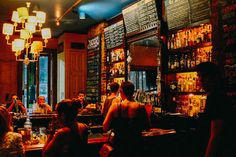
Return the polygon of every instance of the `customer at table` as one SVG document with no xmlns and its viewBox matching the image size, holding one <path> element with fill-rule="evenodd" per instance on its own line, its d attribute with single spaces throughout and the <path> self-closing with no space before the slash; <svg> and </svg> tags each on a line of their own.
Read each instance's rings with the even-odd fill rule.
<svg viewBox="0 0 236 157">
<path fill-rule="evenodd" d="M 51 106 L 46 103 L 45 98 L 44 96 L 38 96 L 37 101 L 36 105 L 35 103 L 34 111 L 33 112 L 45 114 L 45 113 L 49 113 L 53 111 L 52 110 Z"/>
<path fill-rule="evenodd" d="M 83 109 L 87 107 L 86 106 L 88 105 L 88 103 L 85 98 L 86 97 L 84 92 L 83 91 L 79 91 L 77 95 L 77 98 L 80 102 L 81 103 L 81 107 L 79 108 Z"/>
<path fill-rule="evenodd" d="M 21 135 L 12 131 L 11 120 L 10 114 L 9 113 L 5 107 L 1 106 L 0 107 L 0 157 L 23 157 L 24 155 L 24 148 L 23 144 L 22 137 Z"/>
<path fill-rule="evenodd" d="M 236 115 L 235 108 L 233 108 L 232 104 L 226 94 L 224 77 L 219 68 L 216 64 L 209 62 L 202 62 L 197 67 L 198 76 L 201 83 L 202 87 L 205 91 L 207 95 L 206 105 L 204 113 L 205 113 L 205 117 L 204 122 L 209 121 L 209 132 L 210 134 L 207 146 L 206 148 L 205 157 L 231 157 L 236 156 L 236 142 L 235 144 L 236 138 L 236 122 L 235 124 Z M 202 145 L 205 143 L 201 143 Z"/>
<path fill-rule="evenodd" d="M 115 135 L 114 138 L 114 146 L 115 150 L 114 152 L 114 156 L 117 157 L 144 156 L 143 152 L 142 151 L 143 144 L 142 143 L 142 131 L 145 130 L 149 129 L 150 125 L 146 111 L 144 105 L 134 101 L 133 99 L 134 89 L 134 84 L 128 81 L 127 82 L 123 82 L 121 85 L 120 92 L 121 97 L 123 101 L 122 103 L 112 104 L 103 123 L 103 127 L 104 131 L 107 131 L 111 129 L 114 130 Z"/>
<path fill-rule="evenodd" d="M 57 132 L 52 131 L 52 132 L 47 141 L 43 149 L 43 153 L 44 157 L 85 157 L 87 152 L 88 130 L 87 126 L 85 124 L 77 122 L 77 112 L 78 112 L 77 108 L 74 104 L 70 99 L 66 99 L 59 102 L 56 106 L 57 118 L 58 120 L 61 124 L 61 128 L 57 130 Z"/>
<path fill-rule="evenodd" d="M 12 94 L 11 97 L 11 102 L 6 105 L 6 107 L 9 112 L 22 113 L 26 113 L 26 110 L 23 104 L 16 94 Z"/>
<path fill-rule="evenodd" d="M 105 117 L 112 103 L 119 103 L 121 101 L 118 97 L 119 87 L 120 86 L 117 82 L 113 82 L 109 85 L 110 89 L 110 95 L 108 95 L 104 102 L 102 106 L 102 110 L 101 112 L 104 117 Z"/>
</svg>

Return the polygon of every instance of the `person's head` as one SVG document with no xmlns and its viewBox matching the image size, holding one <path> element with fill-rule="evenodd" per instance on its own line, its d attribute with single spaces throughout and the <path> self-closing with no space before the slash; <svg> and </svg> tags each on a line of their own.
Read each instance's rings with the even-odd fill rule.
<svg viewBox="0 0 236 157">
<path fill-rule="evenodd" d="M 77 100 L 79 99 L 73 98 L 72 101 L 73 105 L 75 105 L 79 110 L 82 106 L 81 101 Z"/>
<path fill-rule="evenodd" d="M 45 97 L 43 96 L 38 96 L 37 101 L 38 104 L 45 104 Z"/>
<path fill-rule="evenodd" d="M 134 84 L 132 82 L 126 81 L 122 83 L 120 89 L 121 98 L 124 100 L 125 99 L 132 100 L 133 99 L 134 89 Z"/>
<path fill-rule="evenodd" d="M 112 82 L 110 85 L 110 92 L 113 93 L 117 93 L 119 89 L 120 85 L 116 82 Z"/>
<path fill-rule="evenodd" d="M 77 97 L 78 100 L 83 101 L 85 98 L 85 93 L 83 91 L 79 91 Z"/>
<path fill-rule="evenodd" d="M 0 106 L 0 137 L 5 133 L 9 131 L 11 131 L 11 125 L 10 127 L 11 122 L 10 115 L 6 108 L 2 106 Z"/>
<path fill-rule="evenodd" d="M 18 100 L 18 96 L 16 94 L 12 94 L 11 97 L 12 102 L 14 100 Z"/>
<path fill-rule="evenodd" d="M 76 119 L 78 111 L 78 107 L 72 102 L 73 101 L 69 99 L 65 99 L 63 100 L 56 105 L 56 111 L 58 115 L 59 120 L 63 123 L 73 123 Z"/>
<path fill-rule="evenodd" d="M 197 71 L 199 79 L 203 89 L 207 92 L 209 92 L 213 90 L 223 82 L 221 82 L 223 77 L 219 67 L 215 64 L 211 62 L 203 62 L 197 65 Z"/>
</svg>

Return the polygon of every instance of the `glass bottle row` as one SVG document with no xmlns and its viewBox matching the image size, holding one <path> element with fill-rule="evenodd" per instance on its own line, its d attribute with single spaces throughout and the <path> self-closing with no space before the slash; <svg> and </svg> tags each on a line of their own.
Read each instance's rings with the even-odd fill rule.
<svg viewBox="0 0 236 157">
<path fill-rule="evenodd" d="M 212 61 L 212 46 L 208 46 L 210 47 L 206 47 L 198 48 L 196 49 L 191 52 L 191 51 L 175 53 L 171 53 L 168 58 L 168 66 L 169 70 L 183 70 L 194 69 L 199 63 L 208 61 Z"/>
<path fill-rule="evenodd" d="M 168 40 L 168 49 L 176 49 L 195 45 L 206 42 L 211 42 L 212 27 L 211 24 L 203 24 L 197 27 L 181 30 L 180 30 L 177 32 L 169 35 Z"/>
</svg>

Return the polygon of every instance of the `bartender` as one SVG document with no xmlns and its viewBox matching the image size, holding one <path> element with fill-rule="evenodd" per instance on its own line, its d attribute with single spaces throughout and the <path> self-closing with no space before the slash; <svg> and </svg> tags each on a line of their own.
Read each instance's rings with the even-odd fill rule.
<svg viewBox="0 0 236 157">
<path fill-rule="evenodd" d="M 85 93 L 82 91 L 80 91 L 79 93 L 78 91 L 77 100 L 80 102 L 81 106 L 80 108 L 82 109 L 87 108 L 85 107 L 89 104 L 88 103 L 85 98 Z"/>
<path fill-rule="evenodd" d="M 37 102 L 34 107 L 34 111 L 33 112 L 45 114 L 45 113 L 49 113 L 53 111 L 52 110 L 51 106 L 46 103 L 45 98 L 44 96 L 38 96 L 37 101 Z"/>
<path fill-rule="evenodd" d="M 11 98 L 11 102 L 6 105 L 6 107 L 9 112 L 20 113 L 26 113 L 26 110 L 23 104 L 16 94 L 12 94 Z"/>
</svg>

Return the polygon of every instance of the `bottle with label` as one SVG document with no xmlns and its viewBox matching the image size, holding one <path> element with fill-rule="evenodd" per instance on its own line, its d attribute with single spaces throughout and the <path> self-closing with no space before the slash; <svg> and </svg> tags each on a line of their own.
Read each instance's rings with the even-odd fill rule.
<svg viewBox="0 0 236 157">
<path fill-rule="evenodd" d="M 37 109 L 36 108 L 36 104 L 35 100 L 33 100 L 32 109 L 32 113 L 35 113 Z"/>
<path fill-rule="evenodd" d="M 25 133 L 23 137 L 24 142 L 29 141 L 30 141 L 32 132 L 32 122 L 31 124 L 30 120 L 28 116 L 24 124 L 24 127 Z"/>
</svg>

